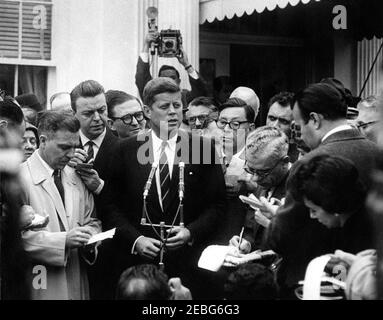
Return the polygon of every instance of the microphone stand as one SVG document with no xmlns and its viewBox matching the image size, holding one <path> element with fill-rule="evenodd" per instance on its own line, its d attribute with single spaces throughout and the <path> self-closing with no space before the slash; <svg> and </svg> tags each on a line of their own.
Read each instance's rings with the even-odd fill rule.
<svg viewBox="0 0 383 320">
<path fill-rule="evenodd" d="M 183 203 L 183 197 L 184 199 L 182 184 L 183 186 L 183 177 L 182 162 L 179 166 L 180 170 L 179 199 L 179 203 L 176 214 L 173 220 L 171 225 L 167 225 L 163 220 L 158 224 L 152 223 L 149 215 L 147 209 L 147 197 L 151 184 L 151 180 L 154 175 L 150 174 L 144 190 L 143 197 L 143 212 L 141 220 L 141 226 L 148 226 L 152 228 L 159 239 L 161 243 L 160 252 L 160 256 L 159 267 L 161 271 L 164 271 L 165 266 L 163 261 L 165 250 L 166 244 L 169 234 L 165 238 L 165 229 L 172 229 L 179 214 L 180 216 L 180 222 L 179 226 L 184 228 Z M 156 169 L 157 165 L 153 164 L 152 169 Z M 160 233 L 157 232 L 156 228 L 160 228 Z M 182 182 L 181 179 L 181 171 L 182 173 Z"/>
</svg>

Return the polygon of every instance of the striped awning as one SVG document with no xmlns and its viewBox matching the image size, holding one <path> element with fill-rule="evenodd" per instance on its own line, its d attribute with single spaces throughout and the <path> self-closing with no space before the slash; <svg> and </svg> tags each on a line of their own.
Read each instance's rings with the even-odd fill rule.
<svg viewBox="0 0 383 320">
<path fill-rule="evenodd" d="M 240 18 L 245 12 L 249 15 L 256 11 L 259 13 L 263 12 L 266 9 L 270 11 L 274 10 L 278 7 L 282 9 L 288 5 L 295 6 L 300 3 L 306 4 L 312 1 L 321 1 L 319 0 L 200 0 L 200 25 L 207 21 L 212 23 L 216 18 L 220 21 L 226 18 L 231 19 L 235 15 Z"/>
</svg>

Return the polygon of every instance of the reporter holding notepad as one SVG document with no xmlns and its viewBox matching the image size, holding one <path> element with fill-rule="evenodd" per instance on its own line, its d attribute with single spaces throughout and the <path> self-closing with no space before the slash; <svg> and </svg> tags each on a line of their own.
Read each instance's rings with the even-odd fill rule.
<svg viewBox="0 0 383 320">
<path fill-rule="evenodd" d="M 258 185 L 258 189 L 253 194 L 248 197 L 240 197 L 241 200 L 249 205 L 249 209 L 245 221 L 243 238 L 240 244 L 238 235 L 233 236 L 230 241 L 230 245 L 239 247 L 240 253 L 248 253 L 259 248 L 261 242 L 264 229 L 268 224 L 269 220 L 280 204 L 282 204 L 285 193 L 285 184 L 291 164 L 289 163 L 288 150 L 288 140 L 286 135 L 278 128 L 267 126 L 263 126 L 255 130 L 247 137 L 244 155 L 245 163 L 244 169 Z"/>
</svg>

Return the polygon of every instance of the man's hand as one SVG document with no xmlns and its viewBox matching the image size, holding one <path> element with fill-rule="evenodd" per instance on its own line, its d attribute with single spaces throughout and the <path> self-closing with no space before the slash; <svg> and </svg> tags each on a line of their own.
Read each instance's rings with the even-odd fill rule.
<svg viewBox="0 0 383 320">
<path fill-rule="evenodd" d="M 183 227 L 176 226 L 171 229 L 166 231 L 169 233 L 169 237 L 166 243 L 166 248 L 171 249 L 176 249 L 184 245 L 190 240 L 191 236 L 190 232 L 187 228 Z"/>
<path fill-rule="evenodd" d="M 264 216 L 269 219 L 270 219 L 275 216 L 277 211 L 279 207 L 283 205 L 284 201 L 284 199 L 280 200 L 275 198 L 271 198 L 269 202 L 265 197 L 261 196 L 259 199 L 261 203 L 261 205 L 257 206 L 250 206 L 254 209 L 259 209 Z"/>
<path fill-rule="evenodd" d="M 87 153 L 83 149 L 79 148 L 76 148 L 75 151 L 75 153 L 71 160 L 69 161 L 68 165 L 73 168 L 77 168 L 76 167 L 78 163 L 83 163 L 85 162 L 87 157 Z"/>
<path fill-rule="evenodd" d="M 86 244 L 91 237 L 92 233 L 88 227 L 76 227 L 67 232 L 66 239 L 66 248 L 70 249 L 82 247 Z"/>
<path fill-rule="evenodd" d="M 150 48 L 152 42 L 156 42 L 159 36 L 159 33 L 157 32 L 150 32 L 145 36 L 144 41 L 143 48 L 142 52 L 148 52 Z"/>
<path fill-rule="evenodd" d="M 31 225 L 33 220 L 35 216 L 35 212 L 33 208 L 31 206 L 27 205 L 23 205 L 20 210 L 20 214 L 19 225 L 20 229 L 23 229 L 28 226 Z"/>
<path fill-rule="evenodd" d="M 189 65 L 189 61 L 187 55 L 182 46 L 180 46 L 180 50 L 181 52 L 180 54 L 176 56 L 180 64 L 184 67 L 188 66 Z M 190 68 L 186 71 L 190 72 L 194 69 L 192 68 Z"/>
<path fill-rule="evenodd" d="M 242 239 L 241 244 L 239 244 L 240 237 L 237 235 L 236 235 L 232 237 L 229 242 L 229 245 L 238 248 L 239 245 L 239 253 L 246 254 L 250 252 L 251 250 L 251 246 L 250 242 L 243 238 Z"/>
<path fill-rule="evenodd" d="M 80 176 L 82 180 L 87 187 L 91 192 L 95 192 L 100 185 L 101 184 L 101 180 L 96 170 L 94 169 L 86 168 L 82 168 L 75 171 L 80 175 Z"/>
<path fill-rule="evenodd" d="M 140 256 L 145 257 L 149 259 L 153 259 L 157 257 L 160 251 L 161 243 L 160 241 L 153 238 L 146 237 L 142 237 L 137 240 L 135 247 L 135 249 Z"/>
<path fill-rule="evenodd" d="M 254 180 L 254 176 L 245 172 L 238 177 L 238 183 L 240 183 L 245 187 L 240 187 L 247 191 L 245 192 L 251 193 L 257 190 L 258 189 L 258 185 L 256 181 Z"/>
</svg>

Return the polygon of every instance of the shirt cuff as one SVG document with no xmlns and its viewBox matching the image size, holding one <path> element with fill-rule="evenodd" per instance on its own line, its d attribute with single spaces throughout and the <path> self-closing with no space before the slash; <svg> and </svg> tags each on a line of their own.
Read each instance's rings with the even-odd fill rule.
<svg viewBox="0 0 383 320">
<path fill-rule="evenodd" d="M 98 188 L 93 192 L 97 195 L 98 195 L 100 194 L 103 188 L 105 183 L 104 180 L 100 179 L 100 184 Z"/>
<path fill-rule="evenodd" d="M 138 237 L 135 241 L 133 245 L 131 250 L 131 254 L 137 255 L 137 251 L 135 249 L 136 244 L 139 239 L 145 236 L 142 235 Z"/>
<path fill-rule="evenodd" d="M 196 80 L 198 80 L 199 76 L 197 72 L 196 73 L 196 69 L 195 71 L 193 67 L 193 72 L 189 73 L 188 73 L 190 77 L 191 77 Z"/>
<path fill-rule="evenodd" d="M 140 55 L 140 57 L 144 63 L 148 63 L 149 61 L 149 54 L 146 52 L 141 52 Z"/>
</svg>

